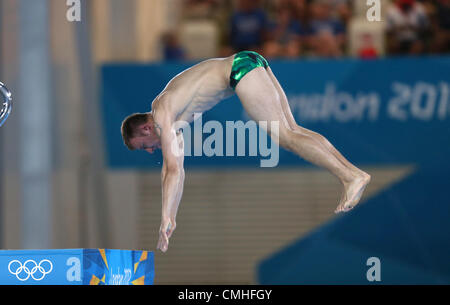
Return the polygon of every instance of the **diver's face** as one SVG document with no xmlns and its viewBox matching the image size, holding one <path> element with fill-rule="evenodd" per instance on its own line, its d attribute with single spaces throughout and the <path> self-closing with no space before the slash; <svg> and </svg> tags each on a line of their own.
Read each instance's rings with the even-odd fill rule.
<svg viewBox="0 0 450 305">
<path fill-rule="evenodd" d="M 136 150 L 144 150 L 151 154 L 157 149 L 161 149 L 161 143 L 159 137 L 155 135 L 150 135 L 148 136 L 141 136 L 133 138 L 130 141 L 133 146 Z"/>
<path fill-rule="evenodd" d="M 139 134 L 139 135 L 131 139 L 130 140 L 131 145 L 137 150 L 144 150 L 151 154 L 157 149 L 161 149 L 161 142 L 159 136 L 154 132 L 154 128 L 143 128 Z"/>
</svg>

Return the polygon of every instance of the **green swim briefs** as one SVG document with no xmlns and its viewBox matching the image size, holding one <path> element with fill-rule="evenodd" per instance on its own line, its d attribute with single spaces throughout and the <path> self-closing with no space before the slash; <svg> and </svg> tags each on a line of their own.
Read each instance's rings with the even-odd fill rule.
<svg viewBox="0 0 450 305">
<path fill-rule="evenodd" d="M 257 53 L 252 51 L 243 51 L 236 54 L 233 63 L 230 78 L 230 86 L 235 89 L 240 80 L 248 73 L 254 69 L 259 67 L 263 67 L 267 70 L 268 64 L 267 60 L 264 57 Z"/>
</svg>

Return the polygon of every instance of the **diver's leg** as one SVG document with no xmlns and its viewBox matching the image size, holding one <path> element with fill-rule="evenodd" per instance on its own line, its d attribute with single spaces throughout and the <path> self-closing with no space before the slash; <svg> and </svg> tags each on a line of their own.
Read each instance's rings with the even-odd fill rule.
<svg viewBox="0 0 450 305">
<path fill-rule="evenodd" d="M 273 73 L 268 69 L 267 71 L 263 68 L 258 68 L 248 73 L 241 81 L 236 88 L 236 92 L 250 117 L 256 121 L 279 121 L 279 144 L 285 148 L 295 153 L 306 160 L 331 172 L 340 180 L 344 187 L 344 191 L 336 212 L 347 211 L 357 204 L 365 187 L 370 180 L 370 176 L 352 165 L 346 159 L 344 163 L 342 157 L 332 145 L 322 136 L 297 125 L 289 108 L 285 94 L 278 82 L 273 79 Z"/>
</svg>

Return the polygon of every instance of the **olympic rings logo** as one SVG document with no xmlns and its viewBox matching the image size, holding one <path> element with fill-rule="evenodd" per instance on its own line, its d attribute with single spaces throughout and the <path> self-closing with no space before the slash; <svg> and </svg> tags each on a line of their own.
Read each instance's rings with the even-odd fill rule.
<svg viewBox="0 0 450 305">
<path fill-rule="evenodd" d="M 50 273 L 53 269 L 53 265 L 51 261 L 47 259 L 43 259 L 38 264 L 33 260 L 27 260 L 22 264 L 20 261 L 16 260 L 11 261 L 8 265 L 8 271 L 13 275 L 15 275 L 18 280 L 23 281 L 27 281 L 31 277 L 34 281 L 39 281 L 43 280 L 46 275 Z"/>
</svg>

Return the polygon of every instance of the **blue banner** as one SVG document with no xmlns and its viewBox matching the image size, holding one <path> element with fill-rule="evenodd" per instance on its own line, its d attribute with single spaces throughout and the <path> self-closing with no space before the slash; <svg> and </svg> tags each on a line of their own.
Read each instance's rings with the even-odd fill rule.
<svg viewBox="0 0 450 305">
<path fill-rule="evenodd" d="M 368 164 L 448 162 L 447 157 L 450 153 L 450 57 L 430 57 L 426 58 L 395 58 L 370 61 L 349 60 L 272 61 L 270 66 L 287 94 L 292 111 L 299 124 L 322 134 L 342 152 L 351 162 Z M 115 169 L 125 168 L 150 169 L 160 168 L 162 160 L 160 153 L 151 156 L 145 152 L 129 152 L 122 142 L 120 130 L 122 120 L 131 113 L 150 111 L 153 100 L 173 76 L 189 67 L 193 64 L 113 65 L 107 65 L 102 68 L 102 104 L 108 166 Z M 205 142 L 215 131 L 204 128 L 207 121 L 215 120 L 226 126 L 227 121 L 249 121 L 236 95 L 222 102 L 203 115 L 200 130 L 193 131 Z M 252 156 L 247 153 L 243 156 L 212 155 L 188 156 L 185 161 L 185 167 L 210 166 L 259 166 L 262 155 Z M 278 166 L 306 165 L 303 160 L 288 151 L 280 150 Z M 222 133 L 221 137 L 225 137 L 225 126 Z"/>
<path fill-rule="evenodd" d="M 100 249 L 69 249 L 65 250 L 0 250 L 0 285 L 152 285 L 154 281 L 154 257 L 152 252 L 146 251 Z"/>
</svg>

